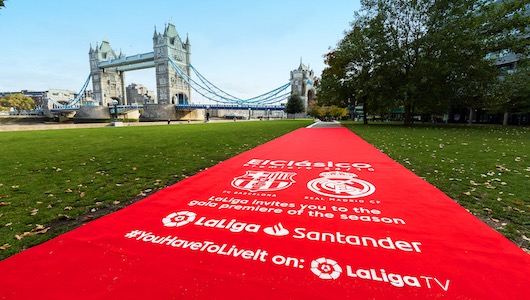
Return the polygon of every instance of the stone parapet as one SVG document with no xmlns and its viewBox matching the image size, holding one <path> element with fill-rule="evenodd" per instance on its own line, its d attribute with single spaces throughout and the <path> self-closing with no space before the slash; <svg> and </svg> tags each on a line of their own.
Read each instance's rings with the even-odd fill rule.
<svg viewBox="0 0 530 300">
<path fill-rule="evenodd" d="M 171 104 L 143 104 L 143 112 L 140 116 L 140 121 L 157 121 L 178 120 L 177 115 L 175 105 Z"/>
<path fill-rule="evenodd" d="M 91 122 L 99 120 L 103 121 L 111 119 L 110 110 L 109 112 L 109 107 L 103 106 L 81 106 L 73 118 L 74 122 L 78 123 L 85 122 Z"/>
</svg>

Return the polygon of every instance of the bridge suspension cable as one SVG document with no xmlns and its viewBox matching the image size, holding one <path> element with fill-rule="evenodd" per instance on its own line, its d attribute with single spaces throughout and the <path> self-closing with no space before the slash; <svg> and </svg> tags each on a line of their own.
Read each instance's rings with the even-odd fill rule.
<svg viewBox="0 0 530 300">
<path fill-rule="evenodd" d="M 67 103 L 61 103 L 57 101 L 53 98 L 52 97 L 48 97 L 48 98 L 53 104 L 55 109 L 56 108 L 65 108 L 63 109 L 72 108 L 73 108 L 79 105 L 77 104 L 83 99 L 87 88 L 90 82 L 91 78 L 91 74 L 89 74 L 89 75 L 83 86 L 77 95 Z"/>
<path fill-rule="evenodd" d="M 242 99 L 234 96 L 222 90 L 208 80 L 191 65 L 190 68 L 197 77 L 198 81 L 194 80 L 185 72 L 170 58 L 168 58 L 171 64 L 175 69 L 180 77 L 188 84 L 190 85 L 193 90 L 202 96 L 211 101 L 222 104 L 243 105 L 243 104 L 254 105 L 268 105 L 280 103 L 289 97 L 290 93 L 284 91 L 290 86 L 290 82 L 275 89 L 258 96 L 247 99 Z"/>
<path fill-rule="evenodd" d="M 190 69 L 196 74 L 199 79 L 205 86 L 208 90 L 214 93 L 215 93 L 216 90 L 219 94 L 225 95 L 227 98 L 232 99 L 239 101 L 243 101 L 243 99 L 241 99 L 225 92 L 213 84 L 209 81 L 201 74 L 190 64 Z"/>
</svg>

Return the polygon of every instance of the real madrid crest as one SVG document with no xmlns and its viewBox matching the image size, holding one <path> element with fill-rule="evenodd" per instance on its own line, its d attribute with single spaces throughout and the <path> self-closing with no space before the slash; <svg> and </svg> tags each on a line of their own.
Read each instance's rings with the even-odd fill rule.
<svg viewBox="0 0 530 300">
<path fill-rule="evenodd" d="M 356 174 L 336 171 L 337 172 L 324 172 L 319 174 L 320 178 L 312 179 L 307 185 L 308 189 L 318 194 L 331 197 L 344 198 L 358 198 L 368 196 L 375 192 L 376 189 L 374 185 L 369 182 L 359 179 L 358 179 Z"/>
</svg>

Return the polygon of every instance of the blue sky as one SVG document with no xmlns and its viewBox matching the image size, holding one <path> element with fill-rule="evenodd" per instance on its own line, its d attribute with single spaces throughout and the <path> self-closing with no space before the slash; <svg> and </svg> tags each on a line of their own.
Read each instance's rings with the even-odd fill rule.
<svg viewBox="0 0 530 300">
<path fill-rule="evenodd" d="M 192 48 L 191 62 L 200 73 L 223 90 L 242 98 L 252 97 L 288 83 L 290 71 L 298 67 L 301 58 L 319 76 L 324 68 L 323 55 L 340 40 L 352 21 L 354 12 L 359 9 L 359 1 L 335 0 L 331 1 L 295 0 L 241 1 L 237 0 L 155 1 L 130 1 L 94 0 L 90 1 L 56 0 L 6 0 L 4 8 L 0 9 L 0 91 L 67 89 L 79 91 L 89 74 L 88 50 L 106 38 L 115 51 L 130 55 L 151 52 L 154 29 L 163 30 L 166 23 L 174 23 L 183 41 L 188 34 Z M 126 72 L 126 84 L 140 83 L 155 91 L 155 69 Z"/>
</svg>

